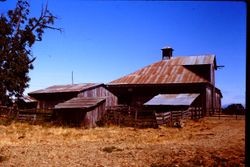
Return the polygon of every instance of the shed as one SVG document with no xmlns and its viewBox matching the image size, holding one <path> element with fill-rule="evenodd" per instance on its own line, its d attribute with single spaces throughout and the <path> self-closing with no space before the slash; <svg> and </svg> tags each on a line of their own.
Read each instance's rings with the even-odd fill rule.
<svg viewBox="0 0 250 167">
<path fill-rule="evenodd" d="M 57 85 L 53 86 L 43 89 L 28 93 L 30 96 L 34 98 L 38 101 L 37 110 L 38 112 L 49 113 L 53 113 L 53 119 L 59 121 L 63 123 L 68 123 L 76 125 L 82 125 L 88 127 L 92 127 L 96 126 L 95 120 L 97 121 L 103 116 L 106 111 L 106 107 L 116 105 L 117 98 L 109 91 L 106 88 L 104 84 L 100 83 L 82 83 L 84 84 L 61 85 Z"/>
<path fill-rule="evenodd" d="M 56 104 L 64 102 L 71 99 L 75 97 L 104 97 L 106 100 L 106 106 L 115 105 L 116 103 L 116 97 L 110 92 L 106 89 L 104 84 L 100 83 L 83 83 L 81 84 L 57 85 L 51 86 L 44 89 L 42 89 L 28 93 L 31 97 L 35 98 L 38 102 L 37 108 L 41 110 L 49 110 L 53 109 Z"/>
<path fill-rule="evenodd" d="M 89 127 L 93 127 L 97 126 L 97 122 L 101 120 L 105 113 L 105 103 L 106 99 L 105 98 L 95 97 L 75 97 L 65 102 L 57 104 L 54 109 L 56 118 L 58 121 L 71 125 Z"/>
</svg>

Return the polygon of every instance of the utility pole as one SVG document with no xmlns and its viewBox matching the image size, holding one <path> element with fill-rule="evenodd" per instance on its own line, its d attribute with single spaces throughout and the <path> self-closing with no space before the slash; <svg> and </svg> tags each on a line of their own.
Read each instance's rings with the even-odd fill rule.
<svg viewBox="0 0 250 167">
<path fill-rule="evenodd" d="M 73 70 L 71 76 L 72 84 L 73 86 L 74 82 Z"/>
</svg>

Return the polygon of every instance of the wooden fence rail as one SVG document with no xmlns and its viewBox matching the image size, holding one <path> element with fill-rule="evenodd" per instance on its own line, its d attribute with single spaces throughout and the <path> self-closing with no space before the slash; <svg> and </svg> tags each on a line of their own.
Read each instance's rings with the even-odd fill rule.
<svg viewBox="0 0 250 167">
<path fill-rule="evenodd" d="M 176 122 L 178 123 L 181 121 L 179 120 L 190 118 L 190 110 L 186 110 L 184 111 L 172 111 L 157 113 L 157 112 L 155 113 L 156 121 L 158 125 L 164 125 L 173 126 Z"/>
<path fill-rule="evenodd" d="M 28 122 L 26 121 L 34 123 L 36 120 L 36 114 L 18 114 L 17 118 L 15 118 L 19 121 L 24 122 Z"/>
<path fill-rule="evenodd" d="M 48 109 L 47 110 L 35 109 L 16 109 L 12 107 L 0 106 L 0 118 L 7 119 L 14 119 L 18 121 L 25 122 L 29 122 L 33 123 L 38 122 L 50 121 L 52 116 L 52 110 Z"/>
<path fill-rule="evenodd" d="M 197 107 L 189 108 L 188 110 L 180 111 L 157 112 L 149 111 L 145 111 L 142 109 L 139 110 L 135 108 L 126 106 L 114 106 L 112 107 L 107 108 L 107 113 L 105 119 L 106 122 L 118 125 L 138 126 L 151 127 L 149 126 L 154 127 L 160 125 L 164 125 L 173 126 L 176 122 L 180 122 L 180 120 L 188 118 L 194 119 L 198 119 L 202 117 L 203 112 L 201 107 Z"/>
</svg>

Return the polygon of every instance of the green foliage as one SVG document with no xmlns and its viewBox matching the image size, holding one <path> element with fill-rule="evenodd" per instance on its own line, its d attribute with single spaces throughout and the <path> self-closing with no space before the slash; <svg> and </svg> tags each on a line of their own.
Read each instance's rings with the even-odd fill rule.
<svg viewBox="0 0 250 167">
<path fill-rule="evenodd" d="M 56 28 L 52 27 L 56 18 L 48 9 L 46 4 L 46 7 L 41 9 L 41 13 L 38 18 L 34 17 L 29 17 L 30 10 L 29 9 L 29 3 L 25 0 L 18 0 L 15 10 L 10 10 L 5 14 L 0 14 L 0 82 L 0 103 L 6 104 L 8 100 L 12 97 L 18 97 L 22 95 L 24 91 L 24 89 L 28 87 L 28 83 L 30 79 L 28 75 L 29 71 L 34 68 L 32 64 L 36 58 L 32 55 L 31 50 L 32 46 L 34 45 L 36 41 L 41 41 L 45 29 L 52 29 L 61 30 Z"/>
</svg>

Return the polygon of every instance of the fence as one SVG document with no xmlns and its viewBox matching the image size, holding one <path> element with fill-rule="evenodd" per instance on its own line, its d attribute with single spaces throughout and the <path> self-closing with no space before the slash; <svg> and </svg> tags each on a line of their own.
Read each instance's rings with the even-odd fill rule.
<svg viewBox="0 0 250 167">
<path fill-rule="evenodd" d="M 30 123 L 44 122 L 51 121 L 53 110 L 51 109 L 45 109 L 47 110 L 41 109 L 19 109 L 17 115 L 16 120 L 24 122 L 32 122 Z"/>
<path fill-rule="evenodd" d="M 177 121 L 178 123 L 183 119 L 190 118 L 190 115 L 191 111 L 189 110 L 185 110 L 183 111 L 175 111 L 163 112 L 159 113 L 155 112 L 155 115 L 156 121 L 158 125 L 164 125 L 173 126 Z"/>
<path fill-rule="evenodd" d="M 245 115 L 240 115 L 236 113 L 232 114 L 227 114 L 220 112 L 216 112 L 212 115 L 209 116 L 212 117 L 217 117 L 219 119 L 226 119 L 224 118 L 229 119 L 237 119 L 235 120 L 240 119 L 245 119 Z"/>
<path fill-rule="evenodd" d="M 120 105 L 116 106 L 109 107 L 105 110 L 107 111 L 105 116 L 103 120 L 107 124 L 112 124 L 122 126 L 142 127 L 157 127 L 156 119 L 155 118 L 152 112 L 139 112 L 141 108 L 137 108 L 123 105 Z"/>
<path fill-rule="evenodd" d="M 130 107 L 128 106 L 121 105 L 119 106 L 114 106 L 107 108 L 107 113 L 104 118 L 104 122 L 108 124 L 113 124 L 121 126 L 121 125 L 139 127 L 157 127 L 158 125 L 162 125 L 164 124 L 169 126 L 173 126 L 176 122 L 180 122 L 180 120 L 188 118 L 194 119 L 198 119 L 202 117 L 203 117 L 202 107 L 192 107 L 187 110 L 172 111 L 164 112 L 155 112 L 151 110 L 148 111 L 141 108 Z"/>
<path fill-rule="evenodd" d="M 18 121 L 25 122 L 29 122 L 33 123 L 38 122 L 50 121 L 52 116 L 52 110 L 48 109 L 49 110 L 33 109 L 19 109 L 19 110 L 12 107 L 2 106 L 0 106 L 0 118 L 5 119 L 14 119 Z"/>
<path fill-rule="evenodd" d="M 16 116 L 17 110 L 15 108 L 11 107 L 4 106 L 0 106 L 0 118 L 6 119 L 11 118 Z"/>
<path fill-rule="evenodd" d="M 193 120 L 198 119 L 199 119 L 205 116 L 204 113 L 203 109 L 201 108 L 203 107 L 189 107 L 189 109 L 188 109 L 191 114 L 191 119 L 195 119 Z"/>
</svg>

